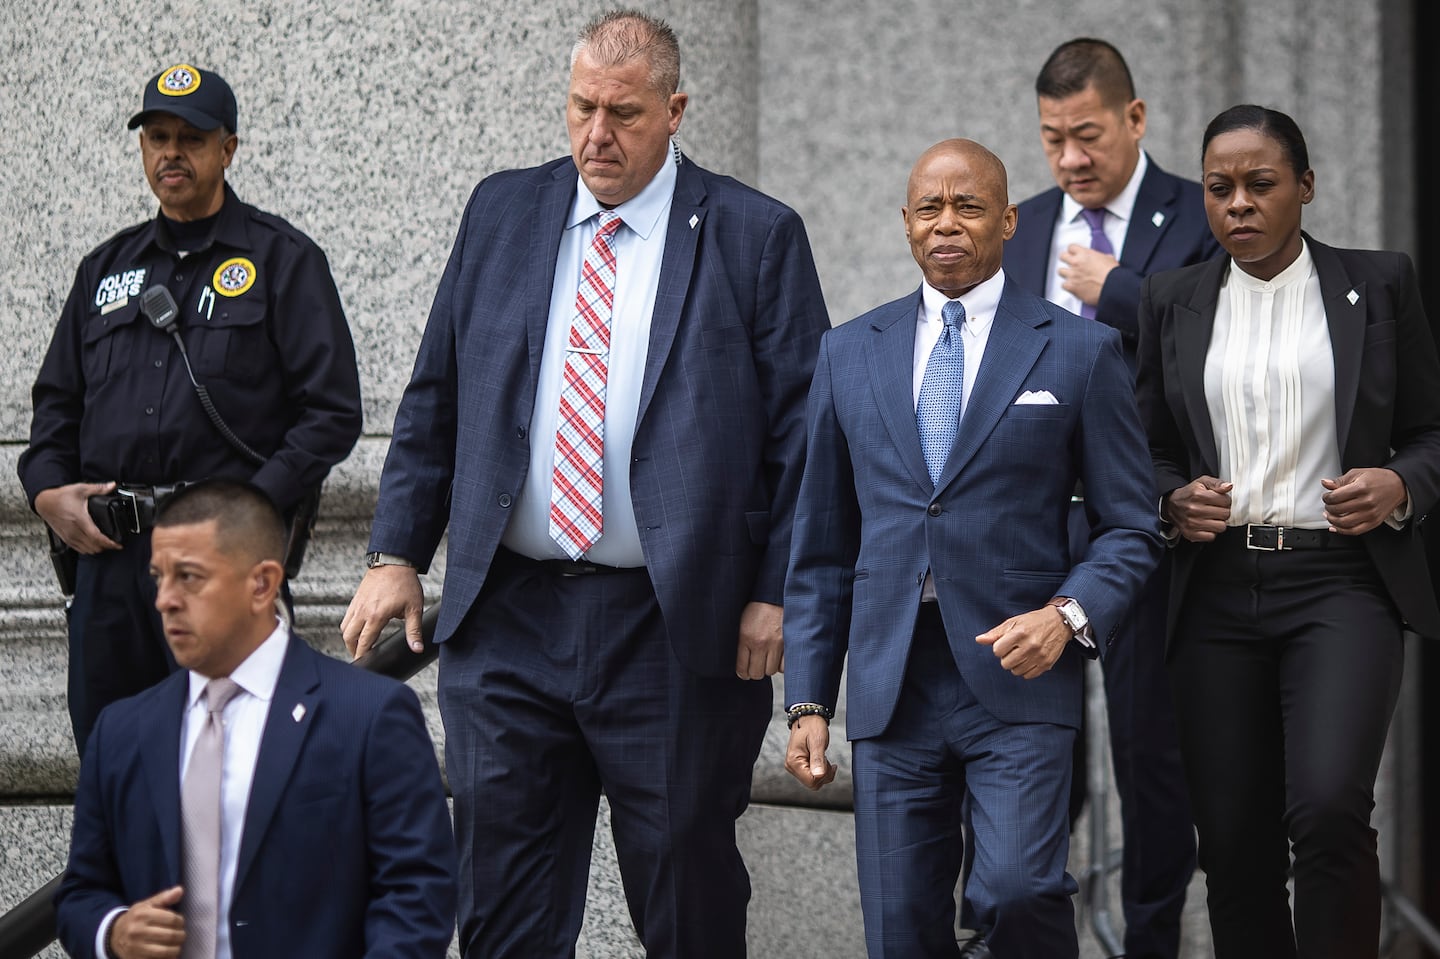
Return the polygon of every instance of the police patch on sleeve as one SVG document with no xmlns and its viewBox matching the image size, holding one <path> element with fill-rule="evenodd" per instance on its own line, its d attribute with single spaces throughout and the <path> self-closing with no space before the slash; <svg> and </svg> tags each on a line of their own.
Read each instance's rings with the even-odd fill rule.
<svg viewBox="0 0 1440 959">
<path fill-rule="evenodd" d="M 141 293 L 147 273 L 147 267 L 109 274 L 100 280 L 94 298 L 94 305 L 106 312 L 112 309 L 118 309 L 132 296 L 137 296 Z"/>
<path fill-rule="evenodd" d="M 212 282 L 213 287 L 218 294 L 229 297 L 239 296 L 250 289 L 256 279 L 256 266 L 246 258 L 235 257 L 227 260 L 220 265 L 215 272 Z"/>
<path fill-rule="evenodd" d="M 201 75 L 197 69 L 187 64 L 177 64 L 161 74 L 157 82 L 157 88 L 160 93 L 172 97 L 189 95 L 199 89 L 201 82 Z"/>
</svg>

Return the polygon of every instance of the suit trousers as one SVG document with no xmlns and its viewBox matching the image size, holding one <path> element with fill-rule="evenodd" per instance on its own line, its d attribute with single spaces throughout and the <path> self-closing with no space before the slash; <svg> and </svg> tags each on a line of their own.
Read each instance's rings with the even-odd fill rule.
<svg viewBox="0 0 1440 959">
<path fill-rule="evenodd" d="M 149 572 L 151 550 L 148 530 L 118 550 L 78 556 L 74 599 L 68 614 L 69 657 L 67 697 L 77 751 L 83 756 L 85 743 L 100 711 L 110 703 L 143 691 L 166 677 L 176 668 L 155 606 L 156 588 Z"/>
<path fill-rule="evenodd" d="M 1169 556 L 1162 556 L 1159 566 L 1146 583 L 1118 630 L 1102 663 L 1113 768 L 1120 802 L 1122 849 L 1121 896 L 1125 926 L 1124 943 L 1126 959 L 1177 959 L 1182 915 L 1188 886 L 1196 867 L 1196 842 L 1185 782 L 1174 708 L 1165 667 L 1165 636 L 1170 578 Z M 1082 503 L 1073 503 L 1069 514 L 1071 562 L 1081 562 L 1088 547 L 1090 531 Z M 1076 767 L 1072 803 L 1072 816 L 1078 814 L 1086 786 L 1084 736 L 1077 737 Z"/>
<path fill-rule="evenodd" d="M 973 834 L 973 864 L 965 890 L 966 903 L 994 954 L 1003 959 L 1065 959 L 1079 954 L 1071 900 L 1078 886 L 1066 872 L 1069 844 L 1067 806 L 1075 729 L 1049 724 L 1005 724 L 979 705 L 956 665 L 936 603 L 922 604 L 896 712 L 884 734 L 852 743 L 858 874 L 869 959 L 957 958 L 954 893 L 962 862 L 966 806 Z"/>
<path fill-rule="evenodd" d="M 439 694 L 459 854 L 459 942 L 466 959 L 543 959 L 573 956 L 583 917 L 598 797 L 604 790 L 629 913 L 648 956 L 658 959 L 732 959 L 745 956 L 749 877 L 735 843 L 735 821 L 747 808 L 753 769 L 772 710 L 771 682 L 698 676 L 677 662 L 649 577 L 643 569 L 584 576 L 564 575 L 501 549 L 479 598 L 455 635 L 440 648 Z"/>
<path fill-rule="evenodd" d="M 1269 552 L 1245 549 L 1243 527 L 1200 549 L 1172 642 L 1170 668 L 1181 731 L 1181 743 L 1199 837 L 1199 861 L 1207 876 L 1209 909 L 1216 959 L 1375 959 L 1379 944 L 1380 894 L 1376 832 L 1370 825 L 1375 780 L 1401 681 L 1403 656 L 1401 621 L 1360 540 L 1345 541 L 1346 548 Z M 1287 876 L 1293 853 L 1294 919 L 1288 903 Z"/>
</svg>

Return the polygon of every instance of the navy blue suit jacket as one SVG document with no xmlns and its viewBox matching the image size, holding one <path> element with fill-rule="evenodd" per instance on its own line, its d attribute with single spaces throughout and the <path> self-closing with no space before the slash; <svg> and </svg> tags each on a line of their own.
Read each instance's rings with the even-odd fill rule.
<svg viewBox="0 0 1440 959">
<path fill-rule="evenodd" d="M 299 638 L 291 638 L 263 733 L 244 823 L 230 915 L 234 959 L 397 957 L 438 959 L 446 953 L 454 928 L 456 854 L 443 788 L 418 701 L 409 688 L 313 651 Z M 188 671 L 181 670 L 145 692 L 105 708 L 89 738 L 77 792 L 70 859 L 56 899 L 60 940 L 69 956 L 92 958 L 97 928 L 107 913 L 182 883 L 179 764 L 181 723 L 188 690 Z"/>
<path fill-rule="evenodd" d="M 1336 249 L 1305 236 L 1317 273 L 1334 357 L 1336 420 L 1342 468 L 1389 467 L 1404 479 L 1414 517 L 1401 531 L 1383 523 L 1361 537 L 1397 608 L 1413 631 L 1440 638 L 1440 621 L 1418 524 L 1440 499 L 1440 368 L 1411 261 L 1401 253 Z M 1219 458 L 1204 387 L 1204 373 L 1221 285 L 1231 264 L 1227 257 L 1203 265 L 1157 275 L 1145 281 L 1142 313 L 1139 399 L 1150 438 L 1158 491 L 1164 495 L 1202 475 L 1219 476 Z M 1172 635 L 1193 568 L 1205 545 L 1181 539 L 1175 544 L 1168 635 Z"/>
<path fill-rule="evenodd" d="M 1175 269 L 1214 258 L 1220 249 L 1208 225 L 1200 184 L 1168 174 L 1152 158 L 1141 181 L 1119 261 L 1120 266 L 1108 274 L 1094 318 L 1120 331 L 1132 375 L 1135 368 L 1141 281 L 1157 271 Z M 1050 253 L 1055 227 L 1062 206 L 1063 192 L 1056 186 L 1019 204 L 1016 234 L 1005 244 L 1003 264 L 1007 274 L 1018 286 L 1043 298 L 1051 274 Z"/>
<path fill-rule="evenodd" d="M 926 571 L 932 570 L 947 634 L 961 672 L 980 703 L 1003 722 L 1044 722 L 1078 727 L 1082 694 L 1080 646 L 1073 642 L 1050 671 L 1031 681 L 1013 677 L 975 637 L 1010 617 L 1039 608 L 1056 595 L 1074 597 L 1085 608 L 1103 650 L 1140 586 L 1153 570 L 1161 549 L 1147 451 L 1117 334 L 1069 313 L 1007 282 L 959 432 L 937 487 L 930 479 L 920 447 L 913 397 L 913 346 L 921 298 L 918 290 L 837 328 L 823 339 L 810 396 L 807 458 L 797 514 L 786 600 L 786 701 L 834 705 L 848 649 L 847 733 L 854 740 L 884 733 L 901 688 Z M 1066 521 L 1077 478 L 1095 492 L 1084 503 L 1093 529 L 1084 559 L 1071 566 Z M 1015 403 L 1022 392 L 1046 390 L 1056 398 L 1054 405 Z"/>
<path fill-rule="evenodd" d="M 702 675 L 733 675 L 741 609 L 751 600 L 781 603 L 804 440 L 804 401 L 820 336 L 829 324 L 803 223 L 792 210 L 730 178 L 710 173 L 685 159 L 678 172 L 652 321 L 633 449 L 630 486 L 644 557 L 677 659 Z M 529 465 L 531 421 L 560 239 L 576 190 L 577 171 L 569 157 L 532 169 L 496 173 L 479 184 L 469 202 L 396 418 L 369 549 L 402 555 L 426 568 L 450 519 L 444 602 L 434 639 L 443 643 L 454 633 L 480 592 Z"/>
</svg>

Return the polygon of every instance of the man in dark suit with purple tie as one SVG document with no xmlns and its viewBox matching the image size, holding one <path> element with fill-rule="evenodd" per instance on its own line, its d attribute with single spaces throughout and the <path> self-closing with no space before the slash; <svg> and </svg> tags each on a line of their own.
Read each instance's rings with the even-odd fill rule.
<svg viewBox="0 0 1440 959">
<path fill-rule="evenodd" d="M 1059 45 L 1043 65 L 1036 82 L 1042 143 L 1056 186 L 1020 203 L 1016 236 L 1005 246 L 1004 269 L 1018 285 L 1078 314 L 1119 331 L 1129 371 L 1135 373 L 1140 285 L 1146 275 L 1211 259 L 1219 249 L 1206 223 L 1200 184 L 1166 173 L 1139 146 L 1146 129 L 1146 103 L 1136 97 L 1130 72 L 1120 52 L 1102 39 L 1078 38 Z M 1122 892 L 1126 955 L 1132 959 L 1176 959 L 1185 892 L 1195 867 L 1195 846 L 1164 662 L 1164 631 L 1169 563 L 1164 559 L 1124 622 L 1113 653 L 1103 663 L 1113 761 L 1120 800 L 1123 840 Z M 1091 532 L 1078 505 L 1070 517 L 1074 553 L 1079 554 Z M 1072 813 L 1079 812 L 1085 779 L 1078 768 Z M 1082 736 L 1076 764 L 1085 756 Z"/>
<path fill-rule="evenodd" d="M 480 183 L 470 200 L 396 419 L 372 533 L 370 565 L 343 624 L 351 648 L 362 652 L 390 618 L 404 614 L 417 644 L 422 593 L 414 567 L 426 568 L 448 525 L 449 551 L 440 619 L 440 697 L 461 859 L 460 940 L 467 957 L 571 957 L 582 920 L 598 796 L 605 792 L 630 915 L 651 959 L 729 959 L 744 955 L 749 879 L 735 842 L 735 821 L 748 804 L 751 772 L 773 707 L 770 676 L 781 668 L 780 605 L 804 447 L 804 398 L 827 317 L 803 224 L 787 206 L 697 165 L 673 144 L 689 98 L 678 90 L 680 46 L 669 26 L 649 16 L 621 11 L 592 21 L 573 50 L 567 116 L 573 155 L 531 169 L 500 172 Z"/>
</svg>

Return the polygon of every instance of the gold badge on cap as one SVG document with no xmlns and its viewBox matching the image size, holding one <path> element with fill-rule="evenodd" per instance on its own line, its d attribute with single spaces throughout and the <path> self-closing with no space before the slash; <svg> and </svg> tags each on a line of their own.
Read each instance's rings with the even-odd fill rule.
<svg viewBox="0 0 1440 959">
<path fill-rule="evenodd" d="M 212 284 L 216 292 L 227 297 L 239 296 L 250 289 L 256 278 L 256 267 L 249 259 L 237 257 L 224 261 L 214 273 Z"/>
<path fill-rule="evenodd" d="M 195 92 L 201 86 L 201 76 L 199 70 L 187 64 L 178 64 L 163 72 L 157 82 L 157 88 L 160 93 L 169 96 L 184 96 Z"/>
</svg>

